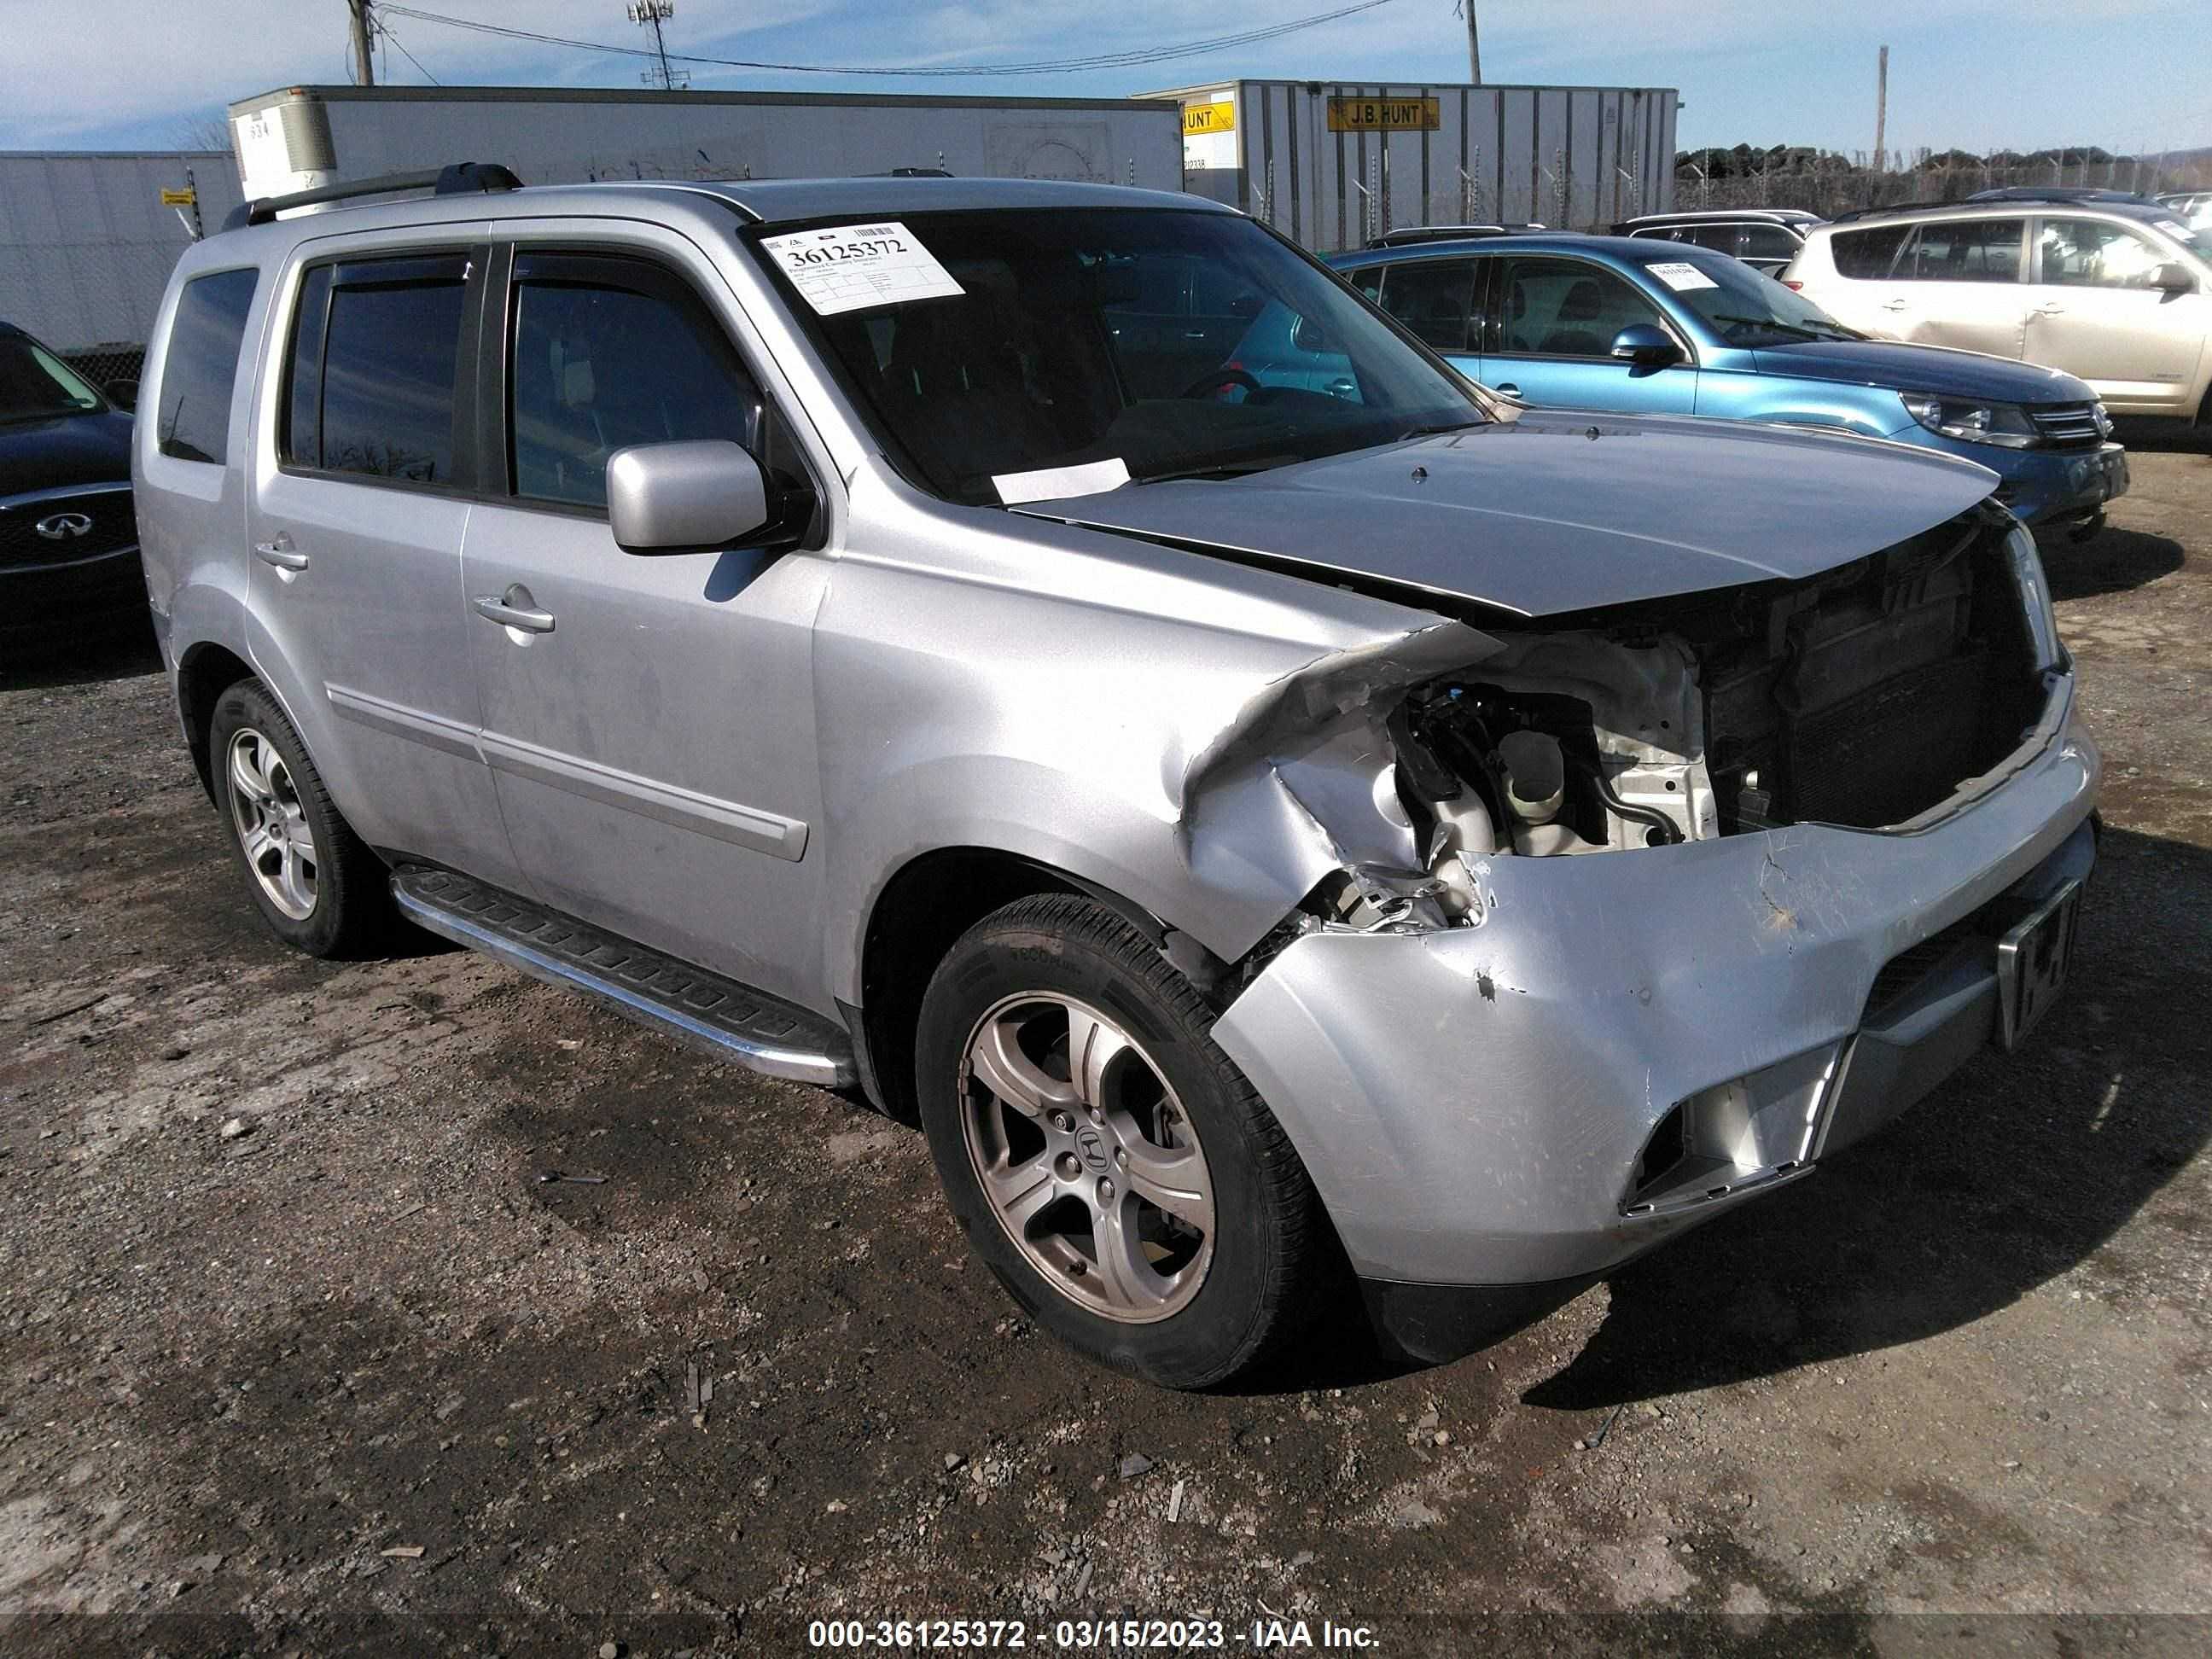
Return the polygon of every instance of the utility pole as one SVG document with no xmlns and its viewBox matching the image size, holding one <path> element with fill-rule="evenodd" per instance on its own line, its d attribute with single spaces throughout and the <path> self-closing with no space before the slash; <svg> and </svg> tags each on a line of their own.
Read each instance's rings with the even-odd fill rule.
<svg viewBox="0 0 2212 1659">
<path fill-rule="evenodd" d="M 372 45 L 374 31 L 372 13 L 373 0 L 348 0 L 357 84 L 366 87 L 375 83 Z"/>
<path fill-rule="evenodd" d="M 1878 61 L 1876 125 L 1875 138 L 1875 168 L 1877 173 L 1887 171 L 1886 130 L 1887 74 L 1889 52 L 1886 44 L 1879 48 Z"/>
<path fill-rule="evenodd" d="M 1463 13 L 1467 27 L 1470 68 L 1470 78 L 1473 84 L 1482 85 L 1476 5 L 1476 0 L 1460 0 L 1460 9 Z"/>
</svg>

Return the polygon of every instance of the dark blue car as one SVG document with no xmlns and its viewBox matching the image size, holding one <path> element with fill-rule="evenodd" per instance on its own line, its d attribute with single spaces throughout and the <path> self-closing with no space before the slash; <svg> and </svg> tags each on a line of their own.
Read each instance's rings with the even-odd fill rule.
<svg viewBox="0 0 2212 1659">
<path fill-rule="evenodd" d="M 2100 523 L 2105 503 L 2128 488 L 2125 457 L 2090 388 L 2070 374 L 1979 353 L 1869 340 L 1832 319 L 1810 302 L 1728 255 L 1675 242 L 1549 233 L 1344 254 L 1329 262 L 1370 299 L 1472 379 L 1530 404 L 1641 413 L 1671 413 L 1830 428 L 1948 451 L 1977 462 L 2001 476 L 2000 498 L 2027 523 L 2072 522 L 2086 533 Z M 1283 362 L 1276 372 L 1326 386 L 1328 364 Z"/>
</svg>

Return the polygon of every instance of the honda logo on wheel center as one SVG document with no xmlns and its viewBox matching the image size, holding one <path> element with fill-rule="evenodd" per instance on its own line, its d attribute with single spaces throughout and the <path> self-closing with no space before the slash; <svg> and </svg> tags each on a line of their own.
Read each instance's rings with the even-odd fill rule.
<svg viewBox="0 0 2212 1659">
<path fill-rule="evenodd" d="M 1086 1127 L 1077 1135 L 1078 1146 L 1086 1164 L 1095 1170 L 1104 1170 L 1109 1164 L 1103 1138 L 1097 1129 Z"/>
</svg>

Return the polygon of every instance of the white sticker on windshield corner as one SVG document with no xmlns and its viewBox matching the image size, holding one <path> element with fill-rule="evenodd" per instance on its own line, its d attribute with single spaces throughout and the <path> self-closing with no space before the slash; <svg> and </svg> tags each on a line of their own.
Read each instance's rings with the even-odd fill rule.
<svg viewBox="0 0 2212 1659">
<path fill-rule="evenodd" d="M 1034 501 L 1103 493 L 1129 483 L 1131 476 L 1123 459 L 1116 458 L 1095 463 L 994 476 L 993 481 L 1003 504 L 1012 506 Z"/>
<path fill-rule="evenodd" d="M 1720 285 L 1690 262 L 1672 261 L 1650 264 L 1646 268 L 1649 272 L 1667 284 L 1671 289 L 1679 292 L 1704 289 L 1717 289 Z"/>
<path fill-rule="evenodd" d="M 2180 240 L 2188 240 L 2191 234 L 2187 227 L 2172 219 L 2161 219 L 2154 222 L 2157 228 Z"/>
<path fill-rule="evenodd" d="M 916 300 L 962 295 L 963 289 L 901 222 L 886 222 L 822 228 L 763 239 L 762 246 L 779 262 L 799 292 L 819 314 L 826 315 Z"/>
</svg>

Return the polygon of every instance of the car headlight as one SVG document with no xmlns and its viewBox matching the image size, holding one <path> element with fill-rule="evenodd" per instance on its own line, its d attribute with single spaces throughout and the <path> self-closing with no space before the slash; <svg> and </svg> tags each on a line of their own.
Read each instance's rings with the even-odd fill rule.
<svg viewBox="0 0 2212 1659">
<path fill-rule="evenodd" d="M 1979 442 L 2011 448 L 2026 448 L 2037 442 L 2039 434 L 2022 407 L 2014 404 L 1944 398 L 1936 394 L 1899 393 L 1904 407 L 1921 426 L 1941 435 L 1964 441 Z"/>
<path fill-rule="evenodd" d="M 2007 534 L 2006 547 L 2022 605 L 2038 671 L 2047 672 L 2057 667 L 2063 659 L 2050 588 L 2033 537 L 2025 526 L 2015 525 Z"/>
</svg>

